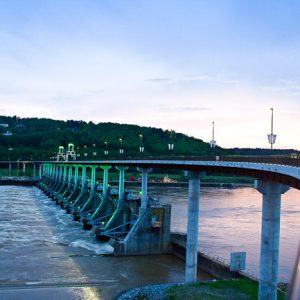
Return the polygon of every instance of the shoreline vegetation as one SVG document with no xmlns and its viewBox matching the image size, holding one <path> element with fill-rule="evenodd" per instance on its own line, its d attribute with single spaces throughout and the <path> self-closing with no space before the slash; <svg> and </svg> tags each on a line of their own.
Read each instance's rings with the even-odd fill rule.
<svg viewBox="0 0 300 300">
<path fill-rule="evenodd" d="M 66 151 L 69 143 L 74 144 L 76 153 L 77 160 L 89 160 L 110 159 L 114 158 L 123 159 L 135 157 L 143 158 L 174 157 L 206 157 L 251 155 L 249 156 L 289 155 L 293 153 L 299 154 L 299 151 L 292 149 L 275 149 L 271 151 L 269 148 L 223 148 L 218 145 L 212 149 L 209 143 L 201 139 L 171 130 L 164 130 L 160 128 L 148 127 L 135 125 L 104 122 L 96 124 L 92 122 L 70 120 L 66 121 L 43 118 L 21 118 L 17 116 L 10 117 L 1 115 L 0 120 L 0 161 L 13 160 L 11 161 L 24 160 L 42 161 L 55 160 L 59 146 L 63 146 Z"/>
</svg>

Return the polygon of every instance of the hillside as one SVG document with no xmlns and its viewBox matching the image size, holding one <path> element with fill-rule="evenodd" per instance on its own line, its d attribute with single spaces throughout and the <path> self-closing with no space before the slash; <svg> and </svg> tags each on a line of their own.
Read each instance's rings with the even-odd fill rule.
<svg viewBox="0 0 300 300">
<path fill-rule="evenodd" d="M 139 150 L 139 146 L 144 146 L 145 150 L 143 156 L 185 155 L 192 156 L 224 154 L 228 151 L 218 147 L 212 150 L 209 145 L 201 140 L 180 133 L 176 133 L 156 128 L 114 123 L 103 123 L 95 124 L 92 122 L 87 123 L 83 121 L 61 121 L 49 119 L 28 118 L 24 118 L 0 116 L 0 156 L 0 160 L 7 160 L 8 158 L 12 160 L 20 159 L 33 160 L 48 159 L 56 154 L 59 145 L 66 147 L 68 143 L 74 143 L 76 151 L 80 154 L 80 158 L 95 159 L 100 159 L 104 157 L 104 149 L 109 151 L 108 157 L 120 157 L 119 150 L 121 143 L 120 139 L 122 139 L 122 147 L 124 151 L 123 157 L 128 157 L 141 156 Z M 168 143 L 174 144 L 174 151 L 168 151 Z M 84 157 L 84 153 L 87 153 L 87 157 Z M 108 144 L 106 149 L 105 141 Z"/>
</svg>

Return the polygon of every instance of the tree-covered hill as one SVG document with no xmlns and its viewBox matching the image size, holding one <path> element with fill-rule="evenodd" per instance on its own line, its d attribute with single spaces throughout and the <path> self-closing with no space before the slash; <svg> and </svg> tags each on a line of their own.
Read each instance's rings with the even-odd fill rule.
<svg viewBox="0 0 300 300">
<path fill-rule="evenodd" d="M 60 145 L 67 147 L 68 143 L 74 143 L 76 152 L 81 155 L 77 159 L 101 159 L 105 157 L 104 152 L 106 150 L 110 153 L 105 158 L 120 157 L 119 148 L 124 148 L 123 158 L 130 157 L 187 156 L 235 155 L 285 155 L 295 152 L 300 152 L 292 149 L 286 150 L 275 149 L 271 153 L 270 149 L 258 149 L 240 148 L 226 149 L 219 147 L 212 149 L 208 144 L 199 139 L 194 138 L 181 133 L 177 133 L 156 128 L 133 125 L 113 123 L 103 123 L 95 124 L 92 122 L 76 121 L 72 120 L 67 121 L 63 121 L 41 118 L 24 118 L 0 116 L 0 160 L 15 160 L 19 159 L 24 160 L 48 160 L 55 157 Z M 174 144 L 173 152 L 168 149 L 168 144 Z M 143 146 L 145 150 L 142 154 L 138 151 L 140 146 Z"/>
<path fill-rule="evenodd" d="M 104 123 L 94 124 L 93 122 L 75 121 L 71 120 L 67 121 L 60 121 L 42 118 L 24 118 L 0 116 L 0 154 L 0 160 L 12 159 L 33 160 L 48 159 L 56 154 L 59 146 L 62 145 L 66 148 L 68 143 L 74 143 L 75 149 L 80 155 L 80 159 L 100 159 L 104 157 L 104 150 L 110 151 L 108 157 L 118 157 L 120 148 L 124 149 L 123 157 L 129 157 L 140 156 L 139 147 L 143 146 L 145 150 L 142 156 L 153 156 L 178 155 L 196 156 L 209 155 L 224 154 L 228 151 L 218 147 L 212 150 L 209 145 L 201 140 L 183 134 L 150 127 L 142 127 L 134 125 L 111 123 Z M 168 144 L 174 144 L 173 152 L 168 149 Z M 83 155 L 87 152 L 87 158 Z"/>
</svg>

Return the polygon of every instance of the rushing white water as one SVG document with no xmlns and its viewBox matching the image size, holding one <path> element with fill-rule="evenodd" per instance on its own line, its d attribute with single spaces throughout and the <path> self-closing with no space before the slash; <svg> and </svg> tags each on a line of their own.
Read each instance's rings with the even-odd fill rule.
<svg viewBox="0 0 300 300">
<path fill-rule="evenodd" d="M 94 251 L 96 254 L 109 253 L 113 250 L 109 245 L 97 242 L 91 232 L 82 230 L 82 226 L 79 222 L 74 222 L 71 215 L 69 215 L 46 196 L 37 188 L 9 186 L 0 186 L 0 241 L 0 249 L 10 251 L 12 247 L 22 247 L 28 245 L 47 243 L 58 243 L 68 245 L 72 247 L 80 247 Z"/>
<path fill-rule="evenodd" d="M 12 252 L 16 248 L 29 245 L 56 244 L 63 244 L 68 246 L 85 248 L 98 254 L 111 252 L 112 248 L 107 244 L 97 242 L 91 232 L 82 230 L 81 223 L 73 221 L 72 217 L 47 197 L 38 188 L 9 186 L 0 186 L 0 251 Z M 231 251 L 247 251 L 247 268 L 258 277 L 261 222 L 261 194 L 251 188 L 224 189 L 212 188 L 201 188 L 199 235 L 199 249 L 224 258 L 229 258 Z M 300 191 L 292 189 L 283 196 L 281 222 L 280 259 L 279 280 L 287 282 L 290 278 L 299 241 L 300 223 Z M 159 196 L 162 203 L 172 203 L 172 231 L 186 232 L 187 216 L 187 207 L 188 189 L 184 187 L 152 187 L 148 189 L 150 195 Z"/>
</svg>

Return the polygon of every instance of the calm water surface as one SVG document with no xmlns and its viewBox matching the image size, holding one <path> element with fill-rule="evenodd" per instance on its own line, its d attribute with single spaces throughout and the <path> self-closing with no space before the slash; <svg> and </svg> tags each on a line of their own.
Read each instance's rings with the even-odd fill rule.
<svg viewBox="0 0 300 300">
<path fill-rule="evenodd" d="M 217 188 L 201 188 L 199 230 L 199 249 L 229 260 L 230 252 L 241 251 L 247 251 L 247 269 L 252 273 L 258 277 L 259 271 L 260 236 L 261 232 L 261 221 L 262 195 L 253 188 L 248 187 L 244 188 L 229 189 Z M 281 221 L 280 257 L 279 281 L 289 281 L 300 240 L 300 191 L 291 188 L 282 198 Z M 159 195 L 162 203 L 167 203 L 172 204 L 172 231 L 186 232 L 187 224 L 187 207 L 188 187 L 183 187 L 156 188 L 150 187 L 150 194 Z"/>
</svg>

